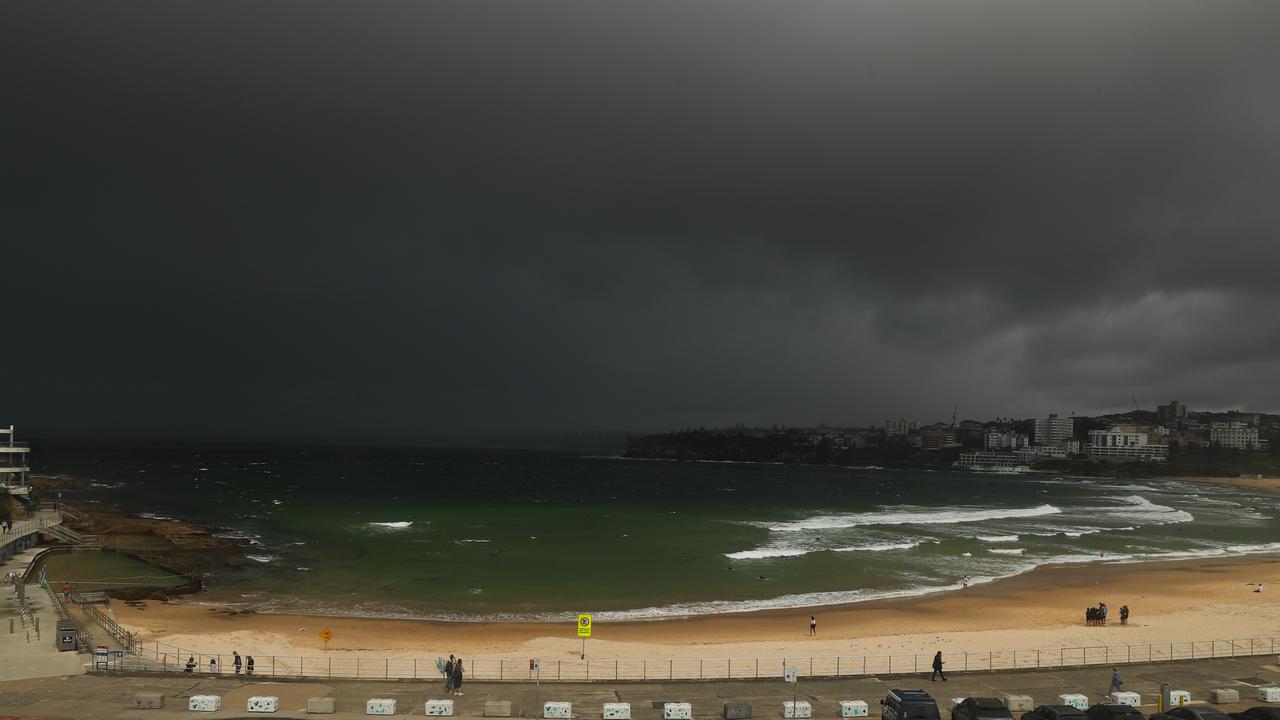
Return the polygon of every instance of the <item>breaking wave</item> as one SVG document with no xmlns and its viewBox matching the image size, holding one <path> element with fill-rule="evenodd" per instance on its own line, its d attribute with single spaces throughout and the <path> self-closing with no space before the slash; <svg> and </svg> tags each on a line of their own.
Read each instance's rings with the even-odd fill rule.
<svg viewBox="0 0 1280 720">
<path fill-rule="evenodd" d="M 989 509 L 938 509 L 888 510 L 877 512 L 817 516 L 798 521 L 768 524 L 763 525 L 774 532 L 795 532 L 811 530 L 825 530 L 877 525 L 932 524 L 948 524 L 978 522 L 990 520 L 1037 517 L 1061 513 L 1061 509 L 1048 503 L 1030 508 Z"/>
</svg>

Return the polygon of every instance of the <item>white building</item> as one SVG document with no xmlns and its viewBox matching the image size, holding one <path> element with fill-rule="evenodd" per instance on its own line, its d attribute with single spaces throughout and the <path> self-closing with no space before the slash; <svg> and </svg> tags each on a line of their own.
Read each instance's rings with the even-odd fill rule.
<svg viewBox="0 0 1280 720">
<path fill-rule="evenodd" d="M 0 427 L 0 487 L 12 494 L 29 494 L 29 482 L 27 477 L 29 470 L 27 458 L 30 448 L 24 443 L 17 443 L 14 439 L 14 428 L 12 425 L 7 428 Z"/>
<path fill-rule="evenodd" d="M 1136 459 L 1162 461 L 1167 458 L 1168 448 L 1164 444 L 1148 444 L 1149 433 L 1131 428 L 1115 429 L 1106 430 L 1090 430 L 1089 435 L 1089 443 L 1083 447 L 1085 454 L 1091 457 L 1106 459 Z"/>
<path fill-rule="evenodd" d="M 1066 458 L 1068 454 L 1066 448 L 1062 445 L 1034 445 L 1017 450 L 1016 454 L 1021 461 L 1027 464 L 1033 463 L 1037 459 L 1042 457 L 1057 458 Z"/>
<path fill-rule="evenodd" d="M 1213 422 L 1210 428 L 1210 443 L 1222 447 L 1249 451 L 1261 449 L 1257 428 L 1249 426 L 1241 422 Z"/>
<path fill-rule="evenodd" d="M 896 437 L 905 436 L 917 429 L 917 424 L 915 420 L 904 418 L 898 418 L 896 419 L 890 419 L 885 421 L 885 435 L 889 437 Z"/>
<path fill-rule="evenodd" d="M 984 444 L 987 450 L 1020 449 L 1029 445 L 1029 439 L 1026 434 L 1009 431 L 1008 432 L 990 431 L 984 436 Z"/>
<path fill-rule="evenodd" d="M 955 468 L 979 471 L 1004 470 L 1026 470 L 1027 463 L 1023 462 L 1016 454 L 1008 452 L 977 451 L 978 452 L 961 453 L 958 460 L 955 464 Z"/>
<path fill-rule="evenodd" d="M 1072 437 L 1074 430 L 1073 418 L 1062 418 L 1055 414 L 1051 414 L 1046 418 L 1036 418 L 1034 424 L 1033 442 L 1038 445 L 1056 445 Z"/>
</svg>

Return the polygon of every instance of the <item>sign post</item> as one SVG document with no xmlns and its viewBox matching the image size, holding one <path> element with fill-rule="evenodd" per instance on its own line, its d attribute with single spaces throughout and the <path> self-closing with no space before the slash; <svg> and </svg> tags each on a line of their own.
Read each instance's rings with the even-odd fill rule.
<svg viewBox="0 0 1280 720">
<path fill-rule="evenodd" d="M 586 639 L 592 636 L 592 614 L 579 614 L 577 624 L 577 634 L 582 640 L 582 647 L 580 659 L 585 659 L 585 649 Z"/>
<path fill-rule="evenodd" d="M 540 660 L 531 658 L 529 661 L 529 667 L 532 674 L 536 673 L 535 686 L 535 707 L 541 707 L 540 698 Z"/>
</svg>

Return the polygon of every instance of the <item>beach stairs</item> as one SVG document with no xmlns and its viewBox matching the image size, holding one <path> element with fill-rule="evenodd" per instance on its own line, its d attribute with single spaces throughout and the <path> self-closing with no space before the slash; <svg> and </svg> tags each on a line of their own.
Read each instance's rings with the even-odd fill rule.
<svg viewBox="0 0 1280 720">
<path fill-rule="evenodd" d="M 94 550 L 101 549 L 101 543 L 95 536 L 78 532 L 61 525 L 52 525 L 44 529 L 47 533 L 78 550 Z"/>
</svg>

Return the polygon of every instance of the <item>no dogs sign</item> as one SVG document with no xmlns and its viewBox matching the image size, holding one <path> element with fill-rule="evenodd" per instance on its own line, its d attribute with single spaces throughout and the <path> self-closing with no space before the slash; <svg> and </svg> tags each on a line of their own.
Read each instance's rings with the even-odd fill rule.
<svg viewBox="0 0 1280 720">
<path fill-rule="evenodd" d="M 580 637 L 590 637 L 592 632 L 592 614 L 579 614 L 577 622 L 577 635 Z"/>
</svg>

